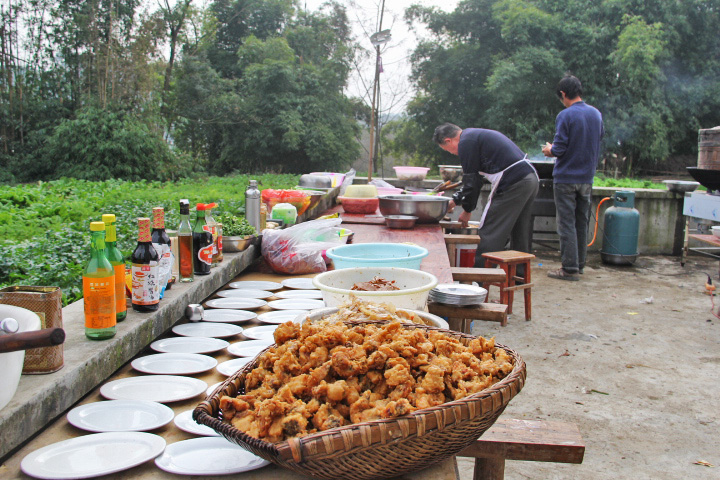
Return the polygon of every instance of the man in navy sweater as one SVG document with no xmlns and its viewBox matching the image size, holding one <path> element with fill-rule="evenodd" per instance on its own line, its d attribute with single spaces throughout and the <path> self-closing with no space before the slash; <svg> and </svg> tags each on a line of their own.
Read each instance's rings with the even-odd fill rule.
<svg viewBox="0 0 720 480">
<path fill-rule="evenodd" d="M 556 132 L 552 144 L 546 143 L 542 150 L 546 157 L 556 157 L 553 173 L 554 198 L 556 206 L 557 231 L 560 237 L 560 244 L 562 268 L 548 273 L 548 277 L 565 280 L 576 281 L 583 272 L 586 258 L 588 225 L 591 206 L 592 184 L 598 161 L 601 141 L 604 134 L 602 115 L 597 109 L 582 101 L 582 86 L 580 80 L 571 75 L 567 75 L 560 80 L 557 89 L 557 95 L 566 108 L 556 116 Z"/>
</svg>

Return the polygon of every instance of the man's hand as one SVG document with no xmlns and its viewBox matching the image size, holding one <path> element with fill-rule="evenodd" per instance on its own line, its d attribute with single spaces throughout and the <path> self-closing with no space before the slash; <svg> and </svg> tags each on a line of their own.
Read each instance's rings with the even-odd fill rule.
<svg viewBox="0 0 720 480">
<path fill-rule="evenodd" d="M 456 206 L 455 202 L 451 199 L 448 203 L 448 208 L 447 213 L 452 213 Z"/>
<path fill-rule="evenodd" d="M 463 211 L 458 217 L 458 220 L 461 224 L 463 228 L 467 228 L 468 227 L 468 223 L 471 217 L 472 212 L 468 212 L 464 210 Z"/>
<path fill-rule="evenodd" d="M 546 143 L 542 148 L 542 151 L 545 156 L 548 157 L 552 157 L 553 155 L 551 150 L 553 145 L 547 142 Z"/>
</svg>

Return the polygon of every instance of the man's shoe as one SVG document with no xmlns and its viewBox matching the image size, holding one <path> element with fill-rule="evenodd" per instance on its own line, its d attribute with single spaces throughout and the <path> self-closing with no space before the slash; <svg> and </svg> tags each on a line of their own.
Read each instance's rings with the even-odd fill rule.
<svg viewBox="0 0 720 480">
<path fill-rule="evenodd" d="M 548 272 L 547 276 L 551 278 L 570 281 L 579 281 L 579 276 L 580 275 L 566 272 L 564 269 L 560 268 L 560 269 Z"/>
</svg>

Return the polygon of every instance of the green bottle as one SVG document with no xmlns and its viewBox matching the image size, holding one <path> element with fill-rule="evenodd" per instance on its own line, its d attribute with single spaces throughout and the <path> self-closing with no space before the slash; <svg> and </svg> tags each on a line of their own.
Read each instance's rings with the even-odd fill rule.
<svg viewBox="0 0 720 480">
<path fill-rule="evenodd" d="M 83 291 L 85 323 L 85 333 L 87 338 L 94 340 L 101 340 L 113 337 L 116 331 L 115 284 L 115 274 L 112 265 L 105 255 L 105 222 L 91 222 L 90 229 L 92 233 L 91 248 L 91 257 L 83 273 Z"/>
<path fill-rule="evenodd" d="M 123 255 L 117 247 L 116 218 L 115 214 L 102 214 L 102 220 L 105 225 L 105 255 L 113 267 L 115 275 L 115 293 L 116 315 L 117 322 L 124 320 L 127 315 L 127 304 L 125 290 L 125 261 Z"/>
</svg>

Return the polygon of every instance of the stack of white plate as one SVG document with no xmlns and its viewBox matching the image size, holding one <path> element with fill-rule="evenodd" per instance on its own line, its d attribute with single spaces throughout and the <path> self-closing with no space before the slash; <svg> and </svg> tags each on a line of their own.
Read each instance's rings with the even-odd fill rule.
<svg viewBox="0 0 720 480">
<path fill-rule="evenodd" d="M 431 301 L 447 305 L 460 306 L 477 305 L 485 302 L 488 292 L 487 290 L 479 286 L 463 284 L 439 284 L 430 291 L 428 299 Z"/>
</svg>

